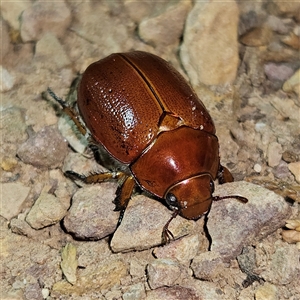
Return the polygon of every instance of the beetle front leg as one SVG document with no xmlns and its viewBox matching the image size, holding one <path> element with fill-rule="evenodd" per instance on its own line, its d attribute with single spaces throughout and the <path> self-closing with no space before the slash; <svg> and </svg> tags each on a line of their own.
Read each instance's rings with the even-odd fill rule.
<svg viewBox="0 0 300 300">
<path fill-rule="evenodd" d="M 113 201 L 116 206 L 114 211 L 120 211 L 120 214 L 117 227 L 118 226 L 120 225 L 124 215 L 127 206 L 129 201 L 130 200 L 136 184 L 134 179 L 133 176 L 129 176 L 125 174 L 124 175 L 123 182 L 118 188 L 116 194 L 117 195 L 114 201 Z"/>
<path fill-rule="evenodd" d="M 117 195 L 114 201 L 114 202 L 116 206 L 115 210 L 118 211 L 122 210 L 121 211 L 126 209 L 128 203 L 131 197 L 136 184 L 134 179 L 133 176 L 129 176 L 123 173 L 123 182 L 119 187 L 117 190 L 116 195 Z"/>
<path fill-rule="evenodd" d="M 221 184 L 229 182 L 233 182 L 234 180 L 234 179 L 232 175 L 229 170 L 225 167 L 223 167 L 220 163 L 219 168 L 217 176 L 219 183 Z"/>
</svg>

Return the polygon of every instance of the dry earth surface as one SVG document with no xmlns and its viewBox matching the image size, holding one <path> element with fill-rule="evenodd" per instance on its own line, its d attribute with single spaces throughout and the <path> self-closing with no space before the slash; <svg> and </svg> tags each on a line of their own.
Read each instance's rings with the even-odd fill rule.
<svg viewBox="0 0 300 300">
<path fill-rule="evenodd" d="M 1 299 L 124 299 L 210 299 L 300 300 L 300 295 L 300 186 L 300 3 L 296 1 L 284 2 L 278 0 L 259 2 L 249 1 L 204 2 L 184 0 L 151 2 L 147 1 L 51 1 L 1 1 L 1 80 L 1 147 L 0 151 L 1 197 L 0 225 L 1 229 Z M 247 205 L 231 199 L 213 203 L 210 213 L 196 222 L 177 217 L 169 226 L 176 239 L 166 246 L 161 246 L 161 229 L 173 213 L 164 204 L 139 193 L 132 197 L 121 224 L 116 230 L 119 213 L 114 211 L 113 201 L 118 183 L 113 182 L 91 185 L 77 184 L 63 175 L 67 169 L 83 174 L 106 170 L 97 164 L 84 138 L 74 132 L 71 121 L 63 115 L 59 106 L 46 92 L 49 86 L 59 96 L 71 102 L 75 100 L 70 90 L 73 82 L 91 63 L 116 52 L 126 52 L 132 50 L 141 50 L 153 53 L 170 62 L 190 83 L 209 111 L 215 123 L 220 144 L 221 161 L 234 175 L 236 182 L 217 186 L 215 195 L 241 195 L 249 199 Z"/>
</svg>

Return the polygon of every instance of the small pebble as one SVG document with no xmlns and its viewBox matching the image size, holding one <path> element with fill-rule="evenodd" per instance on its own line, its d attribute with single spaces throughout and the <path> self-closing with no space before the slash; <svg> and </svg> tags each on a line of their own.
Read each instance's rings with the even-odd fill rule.
<svg viewBox="0 0 300 300">
<path fill-rule="evenodd" d="M 293 75 L 294 71 L 291 67 L 288 66 L 283 64 L 267 63 L 264 67 L 265 73 L 268 78 L 268 79 L 273 80 L 285 81 Z"/>
<path fill-rule="evenodd" d="M 268 164 L 270 167 L 274 167 L 278 165 L 279 164 L 282 157 L 282 148 L 281 144 L 280 144 L 276 142 L 271 142 L 268 147 L 268 154 L 267 152 L 268 159 Z"/>
<path fill-rule="evenodd" d="M 42 295 L 44 299 L 48 299 L 47 298 L 50 294 L 50 290 L 46 288 L 43 288 L 42 291 Z"/>
<path fill-rule="evenodd" d="M 25 163 L 30 164 L 37 167 L 48 167 L 53 169 L 61 165 L 68 151 L 68 147 L 67 143 L 60 134 L 56 128 L 51 126 L 47 126 L 40 131 L 31 136 L 27 141 L 20 145 L 18 151 L 18 155 L 21 160 Z"/>
<path fill-rule="evenodd" d="M 165 286 L 173 286 L 179 278 L 181 273 L 181 269 L 179 265 L 176 261 L 169 259 L 156 259 L 151 263 L 147 266 L 148 282 L 151 289 L 154 289 Z"/>
<path fill-rule="evenodd" d="M 15 79 L 13 75 L 6 69 L 2 66 L 0 64 L 0 75 L 1 73 L 0 80 L 0 92 L 6 92 L 12 89 L 14 85 L 15 81 Z"/>
<path fill-rule="evenodd" d="M 255 299 L 258 300 L 279 300 L 278 295 L 278 290 L 276 286 L 267 282 L 263 285 L 258 287 L 255 293 Z"/>
<path fill-rule="evenodd" d="M 5 156 L 1 161 L 0 166 L 1 164 L 1 168 L 5 171 L 11 171 L 15 168 L 18 163 L 19 162 L 15 159 L 17 158 L 11 157 L 7 157 Z"/>
<path fill-rule="evenodd" d="M 66 278 L 67 281 L 72 284 L 75 284 L 77 280 L 76 275 L 78 264 L 77 254 L 77 250 L 76 246 L 70 243 L 67 243 L 65 247 L 63 247 L 61 255 L 62 255 L 61 268 L 63 273 Z"/>
<path fill-rule="evenodd" d="M 300 79 L 299 81 L 300 75 L 300 69 L 298 69 L 283 85 L 282 89 L 286 92 L 293 92 L 297 94 L 299 98 L 300 94 Z"/>
<path fill-rule="evenodd" d="M 258 173 L 260 173 L 262 169 L 261 165 L 259 164 L 255 164 L 254 167 L 254 171 Z"/>
<path fill-rule="evenodd" d="M 145 300 L 153 300 L 164 299 L 181 300 L 185 299 L 192 300 L 198 300 L 200 299 L 194 290 L 189 288 L 179 286 L 175 286 L 173 287 L 162 287 L 154 290 L 148 291 Z"/>
<path fill-rule="evenodd" d="M 300 183 L 300 161 L 296 162 L 293 162 L 288 164 L 288 167 L 292 174 L 294 175 L 297 182 Z"/>
</svg>

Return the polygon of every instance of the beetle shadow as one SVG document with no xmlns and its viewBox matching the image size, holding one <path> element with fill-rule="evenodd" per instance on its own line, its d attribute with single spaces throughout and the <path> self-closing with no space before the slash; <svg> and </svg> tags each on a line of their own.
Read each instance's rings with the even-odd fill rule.
<svg viewBox="0 0 300 300">
<path fill-rule="evenodd" d="M 209 244 L 208 251 L 211 251 L 212 239 L 209 233 L 207 225 L 209 212 L 210 212 L 210 208 L 209 211 L 203 216 L 204 218 L 204 223 L 203 228 L 205 236 L 208 240 Z"/>
</svg>

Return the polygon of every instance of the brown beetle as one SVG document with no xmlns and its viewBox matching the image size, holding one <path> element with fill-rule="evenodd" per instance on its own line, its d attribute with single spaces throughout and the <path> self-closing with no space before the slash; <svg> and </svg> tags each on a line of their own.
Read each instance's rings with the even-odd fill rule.
<svg viewBox="0 0 300 300">
<path fill-rule="evenodd" d="M 117 210 L 124 211 L 136 185 L 156 196 L 165 200 L 169 207 L 174 210 L 173 216 L 165 226 L 163 232 L 163 239 L 168 240 L 172 235 L 168 230 L 168 224 L 178 214 L 188 219 L 196 219 L 208 211 L 213 200 L 218 200 L 226 198 L 236 198 L 244 203 L 248 200 L 239 196 L 213 197 L 214 187 L 213 181 L 218 178 L 220 183 L 234 181 L 231 173 L 220 164 L 218 139 L 215 134 L 215 126 L 206 108 L 191 88 L 183 78 L 172 66 L 162 59 L 150 53 L 135 51 L 134 52 L 113 54 L 90 65 L 84 73 L 78 88 L 77 104 L 80 116 L 84 123 L 84 127 L 78 114 L 69 107 L 50 90 L 50 94 L 62 105 L 64 110 L 74 121 L 82 134 L 88 133 L 93 143 L 102 145 L 113 158 L 123 165 L 122 171 L 97 174 L 85 176 L 69 171 L 68 176 L 89 183 L 100 182 L 111 179 L 120 180 L 122 184 L 118 190 L 115 202 Z"/>
</svg>

